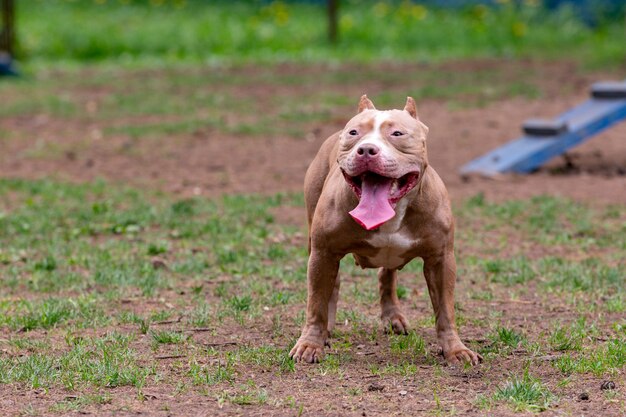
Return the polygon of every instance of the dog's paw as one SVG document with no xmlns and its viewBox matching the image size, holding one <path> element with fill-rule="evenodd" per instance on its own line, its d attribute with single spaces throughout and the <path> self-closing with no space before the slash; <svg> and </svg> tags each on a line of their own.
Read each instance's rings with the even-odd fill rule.
<svg viewBox="0 0 626 417">
<path fill-rule="evenodd" d="M 388 313 L 383 313 L 382 317 L 381 317 L 384 328 L 387 333 L 391 333 L 407 335 L 409 328 L 407 321 L 405 317 L 401 312 L 397 311 L 392 311 Z"/>
<path fill-rule="evenodd" d="M 290 352 L 289 355 L 295 362 L 318 363 L 320 362 L 324 355 L 324 347 L 323 345 L 300 338 Z"/>
<path fill-rule="evenodd" d="M 448 364 L 452 366 L 458 365 L 462 363 L 466 363 L 470 364 L 474 366 L 478 365 L 483 359 L 481 355 L 472 351 L 463 345 L 460 347 L 446 351 L 443 351 L 444 356 Z"/>
</svg>

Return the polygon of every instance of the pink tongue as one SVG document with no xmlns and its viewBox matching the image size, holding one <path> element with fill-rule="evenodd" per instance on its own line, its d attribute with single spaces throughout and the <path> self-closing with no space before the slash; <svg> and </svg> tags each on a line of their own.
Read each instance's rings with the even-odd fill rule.
<svg viewBox="0 0 626 417">
<path fill-rule="evenodd" d="M 388 200 L 389 196 L 389 192 L 393 182 L 392 179 L 373 174 L 366 173 L 363 178 L 362 184 L 361 197 L 359 203 L 356 208 L 349 212 L 356 222 L 367 230 L 375 229 L 395 216 L 395 212 Z"/>
</svg>

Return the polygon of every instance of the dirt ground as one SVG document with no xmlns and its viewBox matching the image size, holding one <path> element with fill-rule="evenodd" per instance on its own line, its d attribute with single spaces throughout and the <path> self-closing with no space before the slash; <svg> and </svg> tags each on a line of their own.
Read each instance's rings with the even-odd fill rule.
<svg viewBox="0 0 626 417">
<path fill-rule="evenodd" d="M 234 135 L 209 127 L 149 140 L 135 139 L 123 134 L 102 134 L 108 122 L 89 117 L 90 106 L 97 105 L 106 91 L 81 87 L 72 92 L 72 99 L 84 112 L 84 117 L 65 118 L 43 113 L 5 116 L 0 119 L 0 132 L 11 132 L 11 137 L 0 141 L 0 177 L 56 179 L 81 182 L 102 178 L 117 183 L 160 190 L 177 195 L 198 195 L 212 197 L 227 193 L 301 192 L 305 170 L 325 138 L 342 127 L 353 113 L 362 92 L 374 98 L 390 89 L 397 97 L 397 107 L 402 107 L 406 94 L 400 82 L 377 82 L 375 74 L 364 83 L 350 82 L 333 87 L 355 104 L 338 105 L 328 119 L 303 122 L 306 132 L 301 138 L 290 135 Z M 522 72 L 536 72 L 533 82 L 541 92 L 539 99 L 523 95 L 495 99 L 479 105 L 451 106 L 449 98 L 417 98 L 421 118 L 429 127 L 428 149 L 430 162 L 445 182 L 454 203 L 483 192 L 488 201 L 519 199 L 545 194 L 566 197 L 595 205 L 626 204 L 626 123 L 618 125 L 570 152 L 567 159 L 557 158 L 537 172 L 526 176 L 508 175 L 493 179 L 475 177 L 464 181 L 457 172 L 464 163 L 518 136 L 521 123 L 529 117 L 551 117 L 586 99 L 588 85 L 601 78 L 616 79 L 619 73 L 581 72 L 570 63 L 503 62 L 486 61 L 445 64 L 446 71 L 475 72 L 495 68 L 513 79 Z M 425 361 L 411 381 L 393 378 L 377 379 L 368 370 L 374 365 L 384 365 L 386 348 L 362 338 L 355 354 L 355 371 L 341 376 L 324 376 L 299 365 L 295 377 L 276 379 L 263 368 L 252 375 L 260 388 L 270 388 L 275 396 L 295 396 L 299 402 L 307 402 L 307 415 L 426 415 L 440 409 L 429 381 L 434 367 Z M 107 415 L 297 415 L 299 410 L 262 407 L 243 409 L 228 405 L 218 409 L 214 398 L 185 393 L 173 399 L 174 384 L 169 383 L 146 389 L 144 402 L 132 400 L 134 389 L 121 387 L 110 390 L 116 398 L 128 398 L 128 407 L 87 408 L 80 412 Z M 498 363 L 499 369 L 480 367 L 473 371 L 451 370 L 445 379 L 452 402 L 442 404 L 442 414 L 475 416 L 488 415 L 471 404 L 492 374 L 501 376 L 504 371 L 518 369 L 528 352 L 513 352 L 509 358 Z M 333 67 L 284 65 L 268 69 L 276 78 L 305 74 L 311 81 L 304 85 L 260 84 L 227 92 L 238 97 L 243 119 L 248 101 L 254 101 L 270 115 L 277 111 L 270 97 L 277 94 L 298 96 L 301 102 L 318 89 L 315 80 Z M 549 410 L 549 415 L 619 415 L 623 410 L 606 407 L 596 377 L 581 376 L 566 390 L 566 406 Z M 569 306 L 550 306 L 547 300 L 532 298 L 532 287 L 528 298 L 511 304 L 493 300 L 488 307 L 502 310 L 513 326 L 531 328 L 530 335 L 546 331 L 542 322 L 533 323 L 533 315 L 540 310 L 545 324 L 550 317 L 576 315 Z M 68 395 L 60 389 L 25 391 L 15 386 L 0 386 L 0 407 L 4 410 L 19 410 L 28 401 L 44 409 Z M 260 339 L 266 343 L 272 324 L 268 317 L 263 328 L 222 329 L 217 335 L 193 335 L 198 343 L 219 340 L 236 344 Z M 408 314 L 410 323 L 432 314 L 426 297 L 417 297 Z M 379 66 L 376 71 L 397 73 L 399 81 L 421 70 L 420 64 L 396 66 Z M 295 225 L 304 220 L 302 210 L 287 210 L 278 214 L 279 221 Z M 462 337 L 480 342 L 484 337 L 475 326 L 466 325 Z M 486 307 L 484 302 L 465 300 L 464 309 L 469 312 Z M 352 387 L 361 391 L 364 399 L 361 404 L 345 392 Z M 588 403 L 576 400 L 582 390 L 589 389 L 594 400 Z M 255 68 L 222 69 L 241 76 L 255 72 Z M 175 373 L 174 359 L 160 361 L 158 365 Z M 432 331 L 425 336 L 433 351 L 435 337 Z M 146 123 L 161 119 L 156 115 L 152 120 L 135 118 L 133 122 Z M 557 373 L 546 360 L 545 373 Z M 369 316 L 377 317 L 377 306 L 373 304 Z M 479 317 L 488 320 L 488 310 L 481 310 Z M 141 342 L 137 349 L 149 349 L 148 342 Z M 497 415 L 516 414 L 499 408 Z M 344 285 L 349 285 L 359 278 L 347 278 Z M 207 86 L 208 91 L 220 90 L 221 86 Z M 471 284 L 463 283 L 461 293 Z M 342 390 L 338 395 L 333 384 Z"/>
<path fill-rule="evenodd" d="M 302 137 L 277 134 L 265 136 L 233 135 L 208 127 L 158 140 L 138 140 L 119 134 L 102 136 L 103 123 L 88 116 L 105 93 L 100 90 L 75 88 L 71 99 L 84 110 L 85 116 L 76 119 L 56 118 L 44 113 L 0 119 L 0 128 L 19 136 L 19 140 L 4 141 L 0 161 L 0 176 L 38 178 L 52 175 L 60 179 L 82 181 L 101 178 L 132 185 L 146 186 L 186 195 L 198 194 L 212 196 L 227 193 L 270 193 L 301 190 L 306 168 L 324 139 L 341 128 L 354 113 L 357 104 L 336 106 L 327 121 L 293 121 L 306 131 Z M 496 70 L 512 81 L 525 72 L 534 74 L 530 81 L 542 93 L 540 98 L 517 97 L 491 100 L 484 104 L 472 105 L 475 100 L 460 95 L 455 99 L 463 105 L 451 109 L 450 100 L 417 97 L 420 117 L 430 128 L 428 145 L 430 163 L 444 179 L 452 199 L 457 201 L 482 192 L 488 199 L 497 201 L 546 194 L 602 203 L 626 203 L 626 122 L 616 126 L 569 152 L 567 160 L 559 156 L 533 175 L 504 177 L 494 180 L 480 178 L 464 181 L 458 174 L 459 168 L 465 163 L 518 136 L 522 122 L 527 118 L 555 116 L 587 98 L 590 83 L 604 79 L 619 79 L 620 73 L 580 72 L 573 64 L 557 63 L 479 61 L 445 64 L 445 71 L 468 73 Z M 230 89 L 214 85 L 206 86 L 208 93 L 223 90 L 237 98 L 241 114 L 236 109 L 226 116 L 228 124 L 247 118 L 244 108 L 253 100 L 269 117 L 277 111 L 278 105 L 269 98 L 278 95 L 295 97 L 302 101 L 316 90 L 315 78 L 335 69 L 324 66 L 306 66 L 283 65 L 269 70 L 277 82 Z M 401 107 L 405 96 L 416 83 L 410 77 L 423 69 L 418 64 L 378 68 L 362 81 L 331 86 L 355 103 L 363 92 L 374 98 L 388 90 L 397 91 L 397 107 Z M 279 79 L 296 75 L 307 77 L 308 84 L 281 86 Z M 396 73 L 397 79 L 386 82 L 376 82 L 376 71 Z M 255 68 L 222 69 L 244 77 L 255 72 Z M 149 123 L 164 119 L 159 116 L 129 119 L 134 123 Z M 54 143 L 56 152 L 46 156 L 48 143 Z M 408 87 L 401 88 L 406 76 Z M 59 157 L 58 149 L 65 150 Z"/>
</svg>

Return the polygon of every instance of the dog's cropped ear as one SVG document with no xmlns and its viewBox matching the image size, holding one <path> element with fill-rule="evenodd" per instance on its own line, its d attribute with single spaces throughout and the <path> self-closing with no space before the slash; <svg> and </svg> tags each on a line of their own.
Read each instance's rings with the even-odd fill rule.
<svg viewBox="0 0 626 417">
<path fill-rule="evenodd" d="M 376 109 L 372 101 L 365 94 L 361 96 L 358 107 L 358 113 L 359 113 L 365 110 L 376 110 Z"/>
<path fill-rule="evenodd" d="M 410 95 L 407 99 L 404 109 L 404 111 L 406 111 L 414 118 L 418 120 L 419 120 L 417 113 L 417 110 L 415 101 Z"/>
</svg>

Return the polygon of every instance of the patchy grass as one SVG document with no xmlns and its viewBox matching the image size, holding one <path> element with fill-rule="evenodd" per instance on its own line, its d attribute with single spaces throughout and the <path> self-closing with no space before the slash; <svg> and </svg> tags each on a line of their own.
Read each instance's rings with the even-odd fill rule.
<svg viewBox="0 0 626 417">
<path fill-rule="evenodd" d="M 324 362 L 312 367 L 296 365 L 287 357 L 302 324 L 306 292 L 306 241 L 303 227 L 283 225 L 273 212 L 280 205 L 302 210 L 302 195 L 226 196 L 219 199 L 183 198 L 115 186 L 101 182 L 79 185 L 52 181 L 0 180 L 0 270 L 1 274 L 0 325 L 7 339 L 0 339 L 0 387 L 21 387 L 28 392 L 38 388 L 66 393 L 45 411 L 60 414 L 74 410 L 104 410 L 150 397 L 156 388 L 184 397 L 202 394 L 226 409 L 292 410 L 330 411 L 299 394 L 305 377 L 329 382 L 342 378 L 353 381 L 342 389 L 349 404 L 381 404 L 375 395 L 378 389 L 406 391 L 406 399 L 437 396 L 429 411 L 444 414 L 464 403 L 498 411 L 499 407 L 535 411 L 549 409 L 555 403 L 572 408 L 572 390 L 589 390 L 609 377 L 621 387 L 624 381 L 626 334 L 623 318 L 624 277 L 623 236 L 613 231 L 622 227 L 626 213 L 623 207 L 611 207 L 611 214 L 574 202 L 549 197 L 495 204 L 476 196 L 458 208 L 458 246 L 466 253 L 490 254 L 460 256 L 457 317 L 461 335 L 486 358 L 477 375 L 473 369 L 450 370 L 436 353 L 431 306 L 421 277 L 420 261 L 401 272 L 398 293 L 413 327 L 408 336 L 386 335 L 378 320 L 376 273 L 358 270 L 347 259 L 343 264 L 343 282 L 336 330 Z M 446 388 L 458 378 L 467 378 L 478 397 L 462 399 Z M 541 249 L 525 253 L 522 246 L 501 248 L 500 234 L 531 243 Z M 583 238 L 575 218 L 585 218 L 586 256 L 567 257 Z M 551 211 L 551 220 L 537 224 L 536 212 Z M 619 407 L 619 401 L 608 395 L 604 407 Z M 474 239 L 484 229 L 491 231 L 489 240 Z M 586 379 L 569 378 L 582 373 Z M 551 239 L 557 231 L 563 238 Z"/>
<path fill-rule="evenodd" d="M 408 355 L 411 357 L 427 356 L 426 344 L 423 338 L 411 330 L 407 336 L 401 335 L 397 335 L 391 336 L 390 345 L 391 352 L 401 355 Z"/>
<path fill-rule="evenodd" d="M 92 339 L 86 339 L 82 337 L 71 338 L 69 351 L 57 356 L 36 353 L 22 358 L 17 357 L 0 360 L 0 371 L 2 383 L 21 382 L 30 388 L 49 387 L 60 384 L 69 390 L 79 390 L 86 384 L 101 387 L 113 387 L 129 385 L 140 389 L 145 384 L 147 376 L 155 373 L 153 368 L 140 366 L 137 360 L 137 352 L 129 346 L 133 336 L 116 333 L 112 333 L 102 338 Z"/>
<path fill-rule="evenodd" d="M 183 343 L 187 340 L 187 336 L 184 335 L 178 332 L 163 330 L 165 331 L 155 331 L 151 332 L 152 339 L 156 345 L 161 344 L 179 344 Z"/>
<path fill-rule="evenodd" d="M 503 351 L 510 351 L 518 348 L 525 339 L 522 334 L 512 329 L 505 327 L 499 327 L 487 336 L 491 342 L 491 344 L 484 348 L 482 353 L 496 352 L 500 353 Z"/>
<path fill-rule="evenodd" d="M 614 375 L 619 373 L 623 369 L 626 362 L 626 346 L 624 338 L 612 339 L 605 343 L 597 347 L 584 349 L 578 355 L 568 354 L 562 356 L 558 358 L 554 365 L 558 369 L 565 374 L 580 373 L 592 373 L 599 376 L 606 375 Z"/>
<path fill-rule="evenodd" d="M 366 91 L 380 107 L 398 107 L 398 98 L 409 94 L 421 100 L 434 99 L 447 100 L 451 109 L 481 106 L 509 97 L 539 98 L 545 93 L 542 85 L 545 75 L 537 69 L 522 68 L 512 65 L 509 71 L 494 65 L 486 65 L 477 70 L 461 71 L 452 66 L 410 64 L 408 68 L 394 67 L 356 71 L 353 65 L 330 67 L 324 64 L 312 73 L 310 69 L 287 66 L 277 67 L 273 65 L 251 67 L 243 65 L 207 67 L 178 64 L 164 67 L 156 71 L 152 69 L 89 68 L 61 71 L 42 70 L 33 77 L 14 83 L 0 83 L 0 93 L 5 99 L 0 109 L 0 118 L 25 119 L 43 124 L 45 133 L 37 136 L 37 143 L 25 149 L 15 150 L 19 157 L 35 161 L 48 160 L 66 164 L 68 160 L 86 159 L 94 146 L 101 146 L 123 156 L 136 155 L 150 149 L 188 137 L 209 138 L 216 136 L 261 138 L 286 136 L 301 139 L 308 137 L 341 108 L 352 111 L 356 97 Z M 32 125 L 12 122 L 2 138 L 18 148 L 33 138 Z M 348 97 L 343 89 L 348 84 L 354 87 L 353 97 Z M 526 87 L 513 89 L 511 79 Z M 58 121 L 58 125 L 47 125 L 52 120 Z M 285 89 L 285 78 L 292 83 Z"/>
</svg>

